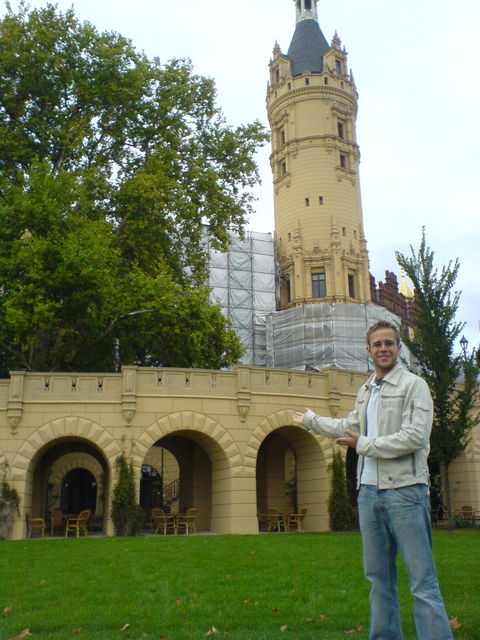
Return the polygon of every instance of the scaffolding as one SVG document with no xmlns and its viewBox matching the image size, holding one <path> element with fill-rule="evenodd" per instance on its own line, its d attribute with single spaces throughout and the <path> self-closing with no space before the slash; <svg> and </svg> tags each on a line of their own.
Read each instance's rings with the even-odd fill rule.
<svg viewBox="0 0 480 640">
<path fill-rule="evenodd" d="M 275 307 L 275 268 L 273 239 L 270 233 L 247 231 L 243 238 L 232 234 L 228 251 L 223 253 L 209 247 L 209 285 L 211 289 L 211 301 L 220 305 L 224 315 L 230 319 L 245 349 L 241 362 L 246 365 L 265 366 L 266 358 L 266 317 Z"/>
<path fill-rule="evenodd" d="M 380 319 L 399 325 L 399 318 L 385 308 L 371 303 L 357 304 L 318 303 L 270 313 L 266 319 L 266 366 L 304 370 L 319 370 L 331 366 L 343 369 L 366 372 L 374 368 L 366 351 L 366 333 L 368 328 Z M 410 358 L 405 346 L 401 351 L 405 356 L 405 364 L 410 367 Z"/>
</svg>

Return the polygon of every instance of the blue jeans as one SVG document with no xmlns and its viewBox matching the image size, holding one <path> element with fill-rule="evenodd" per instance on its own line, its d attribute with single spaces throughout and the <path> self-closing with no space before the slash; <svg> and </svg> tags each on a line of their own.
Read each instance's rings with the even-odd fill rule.
<svg viewBox="0 0 480 640">
<path fill-rule="evenodd" d="M 365 576 L 371 582 L 370 601 L 371 612 L 369 640 L 402 640 L 402 635 L 397 588 L 396 556 L 399 549 L 401 553 L 410 579 L 410 589 L 414 599 L 414 616 L 418 640 L 452 640 L 452 633 L 440 591 L 432 551 L 432 542 L 428 486 L 420 484 L 394 489 L 378 490 L 375 486 L 361 485 L 358 501 L 360 525 L 362 535 Z"/>
</svg>

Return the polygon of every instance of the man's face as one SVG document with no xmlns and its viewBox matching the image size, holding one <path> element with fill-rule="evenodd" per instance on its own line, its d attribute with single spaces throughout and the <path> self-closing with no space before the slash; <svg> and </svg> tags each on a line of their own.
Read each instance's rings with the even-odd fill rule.
<svg viewBox="0 0 480 640">
<path fill-rule="evenodd" d="M 394 366 L 398 358 L 400 350 L 400 346 L 397 342 L 395 332 L 391 329 L 386 328 L 384 329 L 379 329 L 373 332 L 370 337 L 370 343 L 367 348 L 367 350 L 374 363 L 377 373 L 384 375 Z"/>
</svg>

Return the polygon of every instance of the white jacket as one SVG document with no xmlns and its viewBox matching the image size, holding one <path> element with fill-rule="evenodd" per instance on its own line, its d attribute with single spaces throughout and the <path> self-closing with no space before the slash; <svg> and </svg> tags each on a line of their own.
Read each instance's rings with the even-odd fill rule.
<svg viewBox="0 0 480 640">
<path fill-rule="evenodd" d="M 346 429 L 361 434 L 356 447 L 359 458 L 357 472 L 357 482 L 359 486 L 364 456 L 370 456 L 377 459 L 377 485 L 379 489 L 395 488 L 419 483 L 429 484 L 429 474 L 427 460 L 430 446 L 429 442 L 433 416 L 433 404 L 428 386 L 423 379 L 405 369 L 399 360 L 384 378 L 379 392 L 377 422 L 378 435 L 374 438 L 368 436 L 366 429 L 366 409 L 371 390 L 370 383 L 374 379 L 374 375 L 359 389 L 354 408 L 346 418 L 337 419 L 322 417 L 309 410 L 305 413 L 302 423 L 308 430 L 332 438 L 338 438 L 344 436 Z"/>
</svg>

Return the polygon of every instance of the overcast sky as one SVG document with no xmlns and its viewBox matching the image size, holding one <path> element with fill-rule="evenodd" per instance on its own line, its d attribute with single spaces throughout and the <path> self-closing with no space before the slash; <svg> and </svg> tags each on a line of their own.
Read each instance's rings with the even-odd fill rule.
<svg viewBox="0 0 480 640">
<path fill-rule="evenodd" d="M 370 258 L 370 269 L 377 281 L 382 280 L 386 269 L 399 273 L 394 251 L 410 254 L 410 246 L 419 247 L 422 226 L 426 227 L 427 244 L 434 250 L 438 268 L 459 257 L 461 265 L 457 284 L 462 293 L 457 320 L 468 322 L 464 332 L 471 346 L 479 343 L 480 189 L 479 165 L 480 143 L 480 50 L 478 46 L 480 7 L 478 0 L 404 0 L 400 3 L 386 0 L 320 0 L 318 4 L 319 23 L 329 43 L 336 29 L 348 53 L 359 96 L 357 138 L 361 151 L 360 175 L 365 228 Z M 258 119 L 268 125 L 265 104 L 268 64 L 276 40 L 285 54 L 295 29 L 295 8 L 293 0 L 58 0 L 57 5 L 62 10 L 73 6 L 78 18 L 92 22 L 100 30 L 114 30 L 131 39 L 135 47 L 164 61 L 174 58 L 191 58 L 196 72 L 216 79 L 219 103 L 232 126 Z M 263 184 L 258 191 L 257 213 L 248 226 L 255 231 L 273 231 L 273 201 L 268 147 L 258 156 Z M 29 0 L 30 8 L 46 6 L 46 0 Z"/>
</svg>

